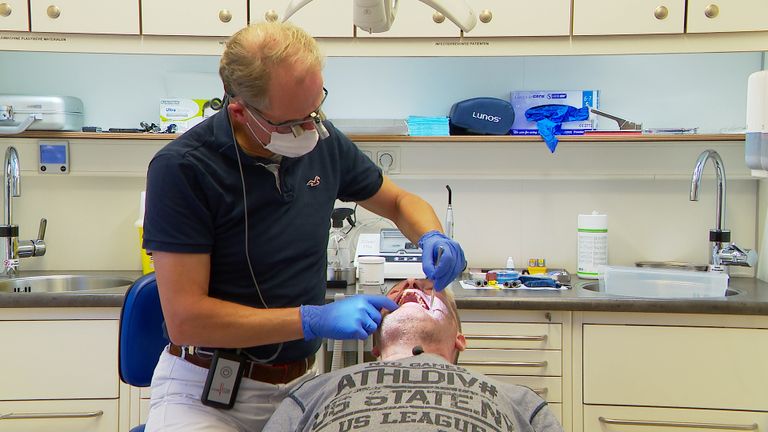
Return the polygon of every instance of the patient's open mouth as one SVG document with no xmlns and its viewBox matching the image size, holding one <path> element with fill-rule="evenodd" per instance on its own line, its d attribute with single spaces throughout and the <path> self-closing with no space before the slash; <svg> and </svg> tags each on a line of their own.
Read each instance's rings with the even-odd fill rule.
<svg viewBox="0 0 768 432">
<path fill-rule="evenodd" d="M 429 305 L 424 293 L 420 290 L 410 289 L 406 289 L 401 295 L 397 302 L 399 306 L 407 303 L 414 302 L 418 304 L 426 310 L 430 310 Z"/>
</svg>

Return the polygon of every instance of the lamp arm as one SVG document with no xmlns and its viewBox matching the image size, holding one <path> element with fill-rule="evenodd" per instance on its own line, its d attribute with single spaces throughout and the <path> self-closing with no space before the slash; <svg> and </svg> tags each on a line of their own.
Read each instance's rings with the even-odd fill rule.
<svg viewBox="0 0 768 432">
<path fill-rule="evenodd" d="M 283 22 L 287 21 L 292 15 L 312 1 L 313 0 L 291 0 L 287 6 L 284 15 Z"/>
</svg>

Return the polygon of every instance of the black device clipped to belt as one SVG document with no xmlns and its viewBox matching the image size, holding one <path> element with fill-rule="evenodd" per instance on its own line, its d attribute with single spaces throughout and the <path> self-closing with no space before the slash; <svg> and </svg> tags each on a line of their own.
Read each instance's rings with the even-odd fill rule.
<svg viewBox="0 0 768 432">
<path fill-rule="evenodd" d="M 201 398 L 201 402 L 205 405 L 222 409 L 230 409 L 234 406 L 246 363 L 245 357 L 241 355 L 238 350 L 227 350 L 217 349 L 214 352 L 207 376 L 206 381 Z"/>
</svg>

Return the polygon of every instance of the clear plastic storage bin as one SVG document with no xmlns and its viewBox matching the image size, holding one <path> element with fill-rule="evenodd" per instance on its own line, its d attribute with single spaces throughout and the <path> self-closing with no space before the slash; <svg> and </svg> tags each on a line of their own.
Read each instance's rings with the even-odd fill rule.
<svg viewBox="0 0 768 432">
<path fill-rule="evenodd" d="M 646 268 L 611 266 L 605 266 L 601 268 L 598 279 L 600 290 L 609 294 L 627 296 L 669 298 L 725 297 L 728 285 L 729 276 L 725 273 Z"/>
</svg>

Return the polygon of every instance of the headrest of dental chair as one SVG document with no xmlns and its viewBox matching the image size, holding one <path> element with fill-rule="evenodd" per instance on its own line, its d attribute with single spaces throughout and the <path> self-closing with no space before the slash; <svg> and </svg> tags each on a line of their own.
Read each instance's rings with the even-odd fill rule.
<svg viewBox="0 0 768 432">
<path fill-rule="evenodd" d="M 128 384 L 139 387 L 149 387 L 155 367 L 164 348 L 168 343 L 163 326 L 164 321 L 156 282 L 155 273 L 150 273 L 136 280 L 129 288 L 125 295 L 120 321 L 119 352 L 119 372 L 121 380 Z"/>
<path fill-rule="evenodd" d="M 450 135 L 508 135 L 515 117 L 514 110 L 510 102 L 501 99 L 488 97 L 477 97 L 455 103 L 451 108 L 449 116 L 449 125 Z"/>
</svg>

